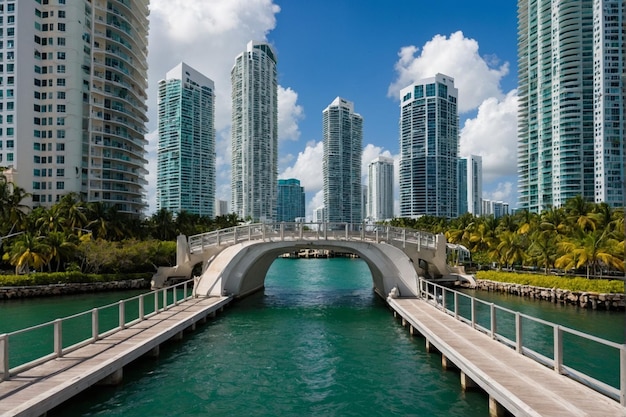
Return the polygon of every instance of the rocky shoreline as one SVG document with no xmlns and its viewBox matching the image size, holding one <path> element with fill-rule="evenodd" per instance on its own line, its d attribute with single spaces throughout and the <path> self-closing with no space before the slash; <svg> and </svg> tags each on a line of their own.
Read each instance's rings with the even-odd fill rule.
<svg viewBox="0 0 626 417">
<path fill-rule="evenodd" d="M 64 295 L 110 291 L 130 290 L 137 289 L 150 289 L 150 280 L 142 279 L 136 279 L 134 280 L 129 280 L 105 282 L 83 283 L 73 283 L 33 286 L 0 287 L 0 300 L 24 298 L 58 296 Z"/>
<path fill-rule="evenodd" d="M 551 288 L 538 287 L 527 285 L 499 282 L 487 280 L 477 280 L 477 290 L 505 293 L 527 298 L 543 300 L 561 304 L 575 306 L 583 308 L 605 310 L 625 310 L 626 306 L 626 294 L 622 293 L 597 293 L 591 292 L 573 291 Z"/>
</svg>

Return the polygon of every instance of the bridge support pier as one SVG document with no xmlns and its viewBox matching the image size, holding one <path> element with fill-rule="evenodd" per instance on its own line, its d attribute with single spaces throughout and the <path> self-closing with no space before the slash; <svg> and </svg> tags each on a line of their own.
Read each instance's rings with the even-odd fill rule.
<svg viewBox="0 0 626 417">
<path fill-rule="evenodd" d="M 489 416 L 492 417 L 505 417 L 507 414 L 507 410 L 499 403 L 497 401 L 494 397 L 490 396 L 489 397 Z"/>
<path fill-rule="evenodd" d="M 181 331 L 177 333 L 170 339 L 173 341 L 179 341 L 183 339 L 183 331 Z"/>
<path fill-rule="evenodd" d="M 438 349 L 429 341 L 431 340 L 426 339 L 425 342 L 425 348 L 428 353 L 438 352 Z"/>
<path fill-rule="evenodd" d="M 151 358 L 157 358 L 160 354 L 160 345 L 157 345 L 145 354 L 146 357 Z"/>
<path fill-rule="evenodd" d="M 119 385 L 122 383 L 123 377 L 123 367 L 115 371 L 114 372 L 97 383 L 97 385 L 104 386 L 114 386 Z"/>
<path fill-rule="evenodd" d="M 460 378 L 462 390 L 465 391 L 471 390 L 479 388 L 478 384 L 475 382 L 462 371 L 460 373 Z"/>
<path fill-rule="evenodd" d="M 457 366 L 444 355 L 442 354 L 441 358 L 442 368 L 445 370 L 450 370 L 457 369 Z"/>
</svg>

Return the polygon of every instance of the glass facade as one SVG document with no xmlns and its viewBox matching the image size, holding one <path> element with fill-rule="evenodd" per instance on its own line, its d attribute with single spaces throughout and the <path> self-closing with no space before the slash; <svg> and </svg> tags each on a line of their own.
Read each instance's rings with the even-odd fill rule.
<svg viewBox="0 0 626 417">
<path fill-rule="evenodd" d="M 297 218 L 305 218 L 305 194 L 304 187 L 300 186 L 300 181 L 296 179 L 278 179 L 278 193 L 277 214 L 276 221 L 281 222 L 295 222 Z"/>
<path fill-rule="evenodd" d="M 332 222 L 361 223 L 363 219 L 362 200 L 361 167 L 362 151 L 362 134 L 363 118 L 358 114 L 354 112 L 354 104 L 338 96 L 323 112 L 323 193 L 325 213 L 325 221 Z"/>
<path fill-rule="evenodd" d="M 458 94 L 453 78 L 438 73 L 435 77 L 422 80 L 401 90 L 400 145 L 399 181 L 400 217 L 418 217 L 424 215 L 453 218 L 458 216 L 458 190 L 457 175 L 458 153 L 458 119 L 457 102 Z"/>
<path fill-rule="evenodd" d="M 185 64 L 181 63 L 167 74 L 166 79 L 159 82 L 158 97 L 158 129 L 159 135 L 157 151 L 157 210 L 163 208 L 176 213 L 183 211 L 203 216 L 215 217 L 215 134 L 214 121 L 215 105 L 214 82 Z"/>
</svg>

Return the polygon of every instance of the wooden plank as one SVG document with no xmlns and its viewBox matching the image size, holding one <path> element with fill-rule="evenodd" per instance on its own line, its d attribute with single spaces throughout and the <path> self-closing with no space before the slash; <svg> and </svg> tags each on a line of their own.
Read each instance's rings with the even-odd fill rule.
<svg viewBox="0 0 626 417">
<path fill-rule="evenodd" d="M 423 335 L 444 355 L 492 397 L 516 416 L 596 416 L 600 417 L 617 416 L 626 416 L 626 409 L 618 403 L 588 387 L 554 371 L 494 340 L 489 336 L 474 329 L 422 300 L 416 299 L 389 299 L 390 306 Z"/>
<path fill-rule="evenodd" d="M 211 297 L 187 300 L 147 319 L 59 358 L 51 360 L 0 383 L 0 416 L 37 416 L 45 413 L 123 367 L 208 315 L 220 309 L 231 301 L 231 297 Z"/>
</svg>

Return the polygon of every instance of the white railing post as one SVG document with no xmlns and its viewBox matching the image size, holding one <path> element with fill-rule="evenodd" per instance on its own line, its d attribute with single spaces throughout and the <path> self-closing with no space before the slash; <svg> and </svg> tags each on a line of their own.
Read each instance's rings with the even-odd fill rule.
<svg viewBox="0 0 626 417">
<path fill-rule="evenodd" d="M 348 241 L 349 239 L 349 225 L 347 222 L 345 225 L 345 240 Z"/>
<path fill-rule="evenodd" d="M 626 345 L 622 345 L 619 354 L 619 370 L 620 368 L 619 377 L 619 381 L 620 381 L 619 385 L 620 389 L 619 402 L 622 406 L 626 407 Z"/>
<path fill-rule="evenodd" d="M 406 229 L 402 229 L 402 247 L 403 249 L 406 248 Z"/>
<path fill-rule="evenodd" d="M 57 358 L 62 356 L 62 320 L 60 319 L 56 319 L 53 324 L 54 328 L 53 332 L 54 334 L 54 352 Z"/>
<path fill-rule="evenodd" d="M 420 252 L 421 250 L 421 233 L 419 232 L 418 231 L 416 235 L 417 241 L 417 252 Z"/>
<path fill-rule="evenodd" d="M 515 316 L 515 321 L 516 343 L 516 350 L 518 353 L 522 353 L 523 351 L 522 328 L 522 318 L 520 313 L 516 311 Z"/>
<path fill-rule="evenodd" d="M 280 238 L 281 242 L 284 241 L 284 223 L 281 223 L 280 226 Z"/>
<path fill-rule="evenodd" d="M 119 328 L 124 330 L 125 326 L 125 304 L 124 300 L 120 300 L 118 304 L 119 306 Z"/>
<path fill-rule="evenodd" d="M 490 314 L 491 326 L 490 324 L 491 330 L 491 335 L 492 339 L 496 339 L 497 328 L 496 319 L 496 311 L 495 304 L 491 302 L 490 307 Z"/>
<path fill-rule="evenodd" d="M 364 239 L 365 241 L 365 228 L 366 224 L 364 220 L 361 226 L 361 232 L 360 234 L 362 242 Z"/>
<path fill-rule="evenodd" d="M 554 328 L 554 370 L 561 375 L 561 371 L 563 360 L 562 353 L 563 355 L 562 337 L 562 333 L 560 325 L 555 325 Z"/>
<path fill-rule="evenodd" d="M 95 309 L 92 309 L 92 316 L 91 314 L 92 322 L 92 341 L 94 342 L 98 340 L 99 334 L 99 311 L 97 308 L 93 308 Z"/>
<path fill-rule="evenodd" d="M 7 380 L 9 377 L 9 362 L 8 335 L 3 333 L 0 337 L 0 372 L 1 374 L 0 381 Z"/>
<path fill-rule="evenodd" d="M 188 296 L 188 284 L 186 280 L 183 285 L 183 291 L 184 297 L 183 295 L 183 300 L 187 300 Z"/>
<path fill-rule="evenodd" d="M 390 242 L 390 232 L 391 228 L 392 227 L 388 226 L 386 228 L 386 241 L 389 242 Z"/>
<path fill-rule="evenodd" d="M 163 291 L 163 311 L 167 310 L 168 305 L 167 304 L 167 288 L 164 288 Z"/>
<path fill-rule="evenodd" d="M 145 295 L 141 294 L 138 300 L 139 318 L 140 321 L 143 321 L 145 318 L 145 309 L 144 296 Z"/>
<path fill-rule="evenodd" d="M 251 241 L 252 240 L 251 225 L 248 225 L 247 229 L 248 231 L 248 241 Z"/>
<path fill-rule="evenodd" d="M 475 330 L 476 326 L 476 322 L 475 305 L 475 300 L 473 296 L 470 300 L 471 325 Z"/>
<path fill-rule="evenodd" d="M 454 316 L 457 321 L 459 317 L 458 310 L 458 294 L 455 290 L 454 295 Z"/>
<path fill-rule="evenodd" d="M 220 246 L 220 233 L 219 229 L 216 233 L 216 240 L 217 246 Z"/>
<path fill-rule="evenodd" d="M 261 225 L 262 231 L 262 240 L 265 241 L 266 237 L 266 229 L 264 225 Z"/>
<path fill-rule="evenodd" d="M 233 230 L 233 238 L 234 242 L 232 243 L 236 244 L 237 242 L 238 237 L 237 236 L 238 234 L 237 233 L 238 227 L 235 227 Z"/>
<path fill-rule="evenodd" d="M 155 291 L 154 294 L 154 312 L 155 314 L 159 312 L 158 299 L 158 291 Z"/>
<path fill-rule="evenodd" d="M 299 230 L 299 239 L 302 240 L 303 240 L 303 234 L 305 225 L 303 222 L 301 225 L 300 223 Z"/>
<path fill-rule="evenodd" d="M 322 224 L 324 225 L 323 232 L 324 232 L 323 235 L 324 240 L 325 240 L 329 239 L 327 238 L 328 226 L 329 223 L 326 222 Z"/>
<path fill-rule="evenodd" d="M 445 287 L 441 287 L 442 291 L 442 298 L 441 303 L 443 311 L 446 312 L 446 289 Z"/>
<path fill-rule="evenodd" d="M 378 227 L 375 231 L 375 239 L 376 243 L 380 243 L 379 234 L 379 232 Z"/>
</svg>

